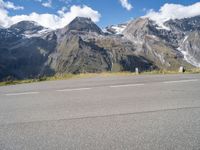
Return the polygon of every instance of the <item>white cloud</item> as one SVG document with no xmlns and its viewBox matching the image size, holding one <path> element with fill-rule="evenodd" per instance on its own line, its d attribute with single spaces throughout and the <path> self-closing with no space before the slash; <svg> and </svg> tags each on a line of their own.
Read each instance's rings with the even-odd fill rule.
<svg viewBox="0 0 200 150">
<path fill-rule="evenodd" d="M 65 7 L 59 11 L 58 15 L 54 14 L 39 14 L 35 12 L 32 13 L 28 15 L 22 15 L 10 16 L 8 15 L 8 11 L 5 9 L 0 7 L 0 25 L 4 27 L 8 27 L 11 26 L 11 25 L 24 20 L 34 21 L 42 25 L 43 26 L 54 29 L 61 28 L 65 26 L 71 22 L 74 18 L 78 16 L 81 17 L 87 17 L 92 19 L 92 21 L 97 22 L 98 22 L 101 16 L 99 12 L 94 10 L 91 8 L 85 5 L 84 6 L 80 6 L 72 5 L 69 10 L 65 9 Z"/>
<path fill-rule="evenodd" d="M 157 24 L 161 26 L 164 26 L 163 23 L 171 19 L 180 19 L 192 17 L 199 15 L 200 15 L 200 2 L 198 2 L 191 5 L 186 6 L 178 4 L 169 4 L 167 3 L 161 7 L 159 11 L 157 12 L 153 10 L 151 10 L 144 16 L 147 17 L 148 17 L 153 20 L 156 21 Z"/>
<path fill-rule="evenodd" d="M 2 0 L 0 0 L 0 8 L 3 9 L 10 9 L 17 10 L 24 9 L 24 7 L 20 6 L 15 6 L 14 3 L 13 3 L 9 1 L 5 2 Z"/>
<path fill-rule="evenodd" d="M 123 7 L 129 11 L 134 7 L 127 1 L 129 0 L 120 0 L 120 2 L 122 6 Z"/>
<path fill-rule="evenodd" d="M 52 0 L 49 0 L 43 3 L 42 2 L 42 6 L 49 8 L 52 7 Z"/>
</svg>

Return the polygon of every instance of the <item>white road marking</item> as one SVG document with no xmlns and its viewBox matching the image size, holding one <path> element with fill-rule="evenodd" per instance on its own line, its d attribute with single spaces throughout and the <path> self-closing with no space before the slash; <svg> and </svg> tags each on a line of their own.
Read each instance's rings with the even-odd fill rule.
<svg viewBox="0 0 200 150">
<path fill-rule="evenodd" d="M 175 83 L 182 83 L 191 82 L 200 81 L 197 79 L 189 79 L 191 80 L 187 79 L 189 80 L 181 80 L 171 81 L 159 82 L 162 83 L 166 84 Z M 127 87 L 131 87 L 142 86 L 146 84 L 125 84 L 123 85 L 117 85 L 109 86 L 107 87 L 114 88 Z M 34 94 L 38 94 L 41 92 L 24 92 L 22 93 L 8 93 L 4 95 L 9 96 L 13 96 L 28 95 Z M 73 89 L 67 89 L 55 90 L 58 92 L 64 92 L 77 91 L 90 90 L 93 88 L 77 88 Z"/>
<path fill-rule="evenodd" d="M 92 88 L 79 88 L 75 89 L 68 89 L 56 90 L 58 92 L 64 92 L 77 91 L 90 90 Z"/>
<path fill-rule="evenodd" d="M 25 92 L 23 93 L 9 93 L 4 95 L 9 96 L 13 96 L 26 95 L 35 94 L 39 94 L 39 92 Z"/>
<path fill-rule="evenodd" d="M 125 85 L 120 85 L 108 86 L 111 88 L 116 88 L 125 87 L 129 87 L 142 86 L 146 84 L 127 84 Z"/>
<path fill-rule="evenodd" d="M 166 84 L 175 83 L 180 83 L 193 82 L 198 81 L 198 79 L 193 79 L 189 80 L 180 80 L 174 81 L 170 81 L 162 82 Z"/>
</svg>

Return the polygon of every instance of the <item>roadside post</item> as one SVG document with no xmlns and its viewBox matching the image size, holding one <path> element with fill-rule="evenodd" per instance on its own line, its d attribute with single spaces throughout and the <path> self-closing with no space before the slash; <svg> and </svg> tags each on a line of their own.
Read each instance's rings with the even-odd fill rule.
<svg viewBox="0 0 200 150">
<path fill-rule="evenodd" d="M 135 73 L 138 74 L 139 74 L 139 69 L 137 68 L 135 68 Z"/>
<path fill-rule="evenodd" d="M 179 69 L 179 73 L 184 73 L 184 67 L 182 65 Z"/>
</svg>

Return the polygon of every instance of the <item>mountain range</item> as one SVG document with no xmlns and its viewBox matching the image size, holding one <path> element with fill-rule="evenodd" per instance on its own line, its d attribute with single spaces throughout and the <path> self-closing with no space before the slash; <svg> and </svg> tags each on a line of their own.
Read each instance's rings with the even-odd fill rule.
<svg viewBox="0 0 200 150">
<path fill-rule="evenodd" d="M 0 28 L 0 81 L 10 79 L 18 79 L 35 78 L 43 76 L 48 76 L 56 74 L 71 73 L 78 73 L 112 71 L 135 71 L 136 67 L 143 71 L 158 69 L 165 69 L 172 70 L 177 69 L 181 66 L 187 68 L 200 67 L 200 16 L 182 19 L 169 20 L 165 22 L 161 28 L 158 24 L 151 19 L 142 17 L 123 24 L 109 26 L 102 30 L 89 18 L 78 17 L 62 29 L 52 30 L 44 27 L 34 22 L 28 21 L 23 21 L 13 25 L 8 28 Z"/>
</svg>

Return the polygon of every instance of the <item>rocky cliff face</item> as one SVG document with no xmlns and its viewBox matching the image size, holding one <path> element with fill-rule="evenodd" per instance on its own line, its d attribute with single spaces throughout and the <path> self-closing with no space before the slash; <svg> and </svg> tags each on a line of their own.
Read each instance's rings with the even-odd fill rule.
<svg viewBox="0 0 200 150">
<path fill-rule="evenodd" d="M 34 37 L 30 37 L 24 36 L 25 32 L 30 31 L 34 33 L 30 35 L 33 35 L 40 30 L 42 30 L 42 27 L 35 26 L 35 24 L 31 22 L 23 22 L 10 27 L 11 28 L 5 29 L 0 31 L 0 79 L 4 79 L 8 77 L 11 78 L 23 79 L 24 78 L 33 78 L 42 74 L 44 69 L 44 64 L 46 61 L 51 51 L 55 50 L 56 44 L 56 39 L 55 35 L 53 39 L 49 38 L 54 33 L 49 33 L 46 35 L 42 35 L 37 37 L 33 36 Z M 29 29 L 24 29 L 23 26 L 27 27 Z M 27 25 L 23 25 L 27 23 L 29 23 Z M 34 30 L 31 30 L 32 26 Z"/>
<path fill-rule="evenodd" d="M 187 60 L 187 61 L 195 66 L 200 67 L 200 31 L 194 31 L 192 32 L 187 34 L 184 39 L 180 45 L 180 47 L 178 48 L 180 51 L 184 56 L 185 60 Z"/>
<path fill-rule="evenodd" d="M 57 30 L 56 34 L 58 38 L 57 44 L 56 51 L 55 51 L 49 55 L 48 64 L 55 72 L 64 73 L 96 72 L 109 71 L 134 70 L 134 67 L 141 66 L 141 69 L 148 69 L 153 65 L 144 58 L 138 57 L 134 55 L 134 45 L 126 40 L 122 40 L 120 36 L 107 35 L 101 31 L 101 29 L 93 23 L 90 19 L 86 18 L 81 18 L 79 17 L 74 20 L 67 26 L 63 29 Z M 137 59 L 133 60 L 134 56 Z"/>
<path fill-rule="evenodd" d="M 200 60 L 199 53 L 199 41 L 198 34 L 200 30 L 200 26 L 199 24 L 200 20 L 200 16 L 195 17 L 182 19 L 170 20 L 164 23 L 167 29 L 164 29 L 160 27 L 153 21 L 146 18 L 140 18 L 133 21 L 129 23 L 126 29 L 124 30 L 123 35 L 128 39 L 135 43 L 138 47 L 138 52 L 142 55 L 151 60 L 158 66 L 170 69 L 176 68 L 181 65 L 188 67 L 193 66 L 200 67 L 199 58 Z"/>
<path fill-rule="evenodd" d="M 58 73 L 72 73 L 91 72 L 114 71 L 134 71 L 137 66 L 140 70 L 161 69 L 176 69 L 181 66 L 189 67 L 200 66 L 200 44 L 199 37 L 200 33 L 199 29 L 200 17 L 191 18 L 179 20 L 169 20 L 164 25 L 170 29 L 168 30 L 160 28 L 155 22 L 147 18 L 140 18 L 132 21 L 127 24 L 117 26 L 117 28 L 113 26 L 108 29 L 114 32 L 105 33 L 95 24 L 88 18 L 77 17 L 68 25 L 61 29 L 53 31 L 45 28 L 33 22 L 24 21 L 14 25 L 7 29 L 3 28 L 0 29 L 0 80 L 4 80 L 7 78 L 15 78 L 19 79 L 28 78 L 34 78 L 39 76 L 52 75 Z M 114 30 L 123 26 L 124 27 L 120 34 Z"/>
<path fill-rule="evenodd" d="M 178 48 L 177 48 L 182 54 L 187 62 L 193 65 L 193 66 L 200 67 L 200 61 L 199 49 L 200 51 L 199 42 L 200 23 L 200 16 L 195 16 L 197 17 L 188 18 L 177 20 L 170 20 L 165 23 L 165 25 L 169 27 L 174 34 L 178 37 L 177 40 L 178 41 L 177 44 Z"/>
</svg>

